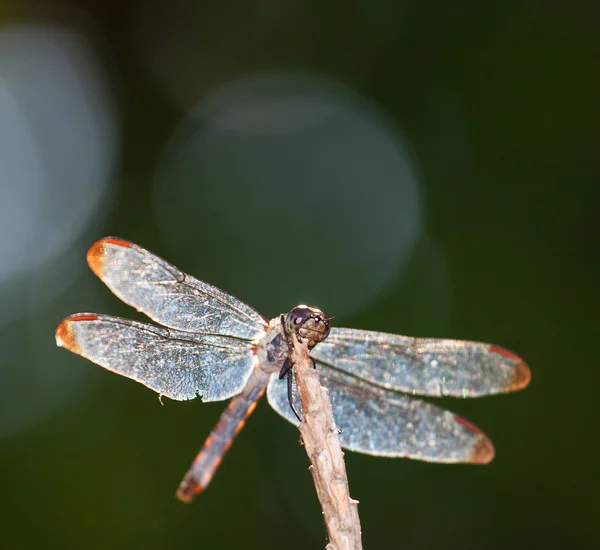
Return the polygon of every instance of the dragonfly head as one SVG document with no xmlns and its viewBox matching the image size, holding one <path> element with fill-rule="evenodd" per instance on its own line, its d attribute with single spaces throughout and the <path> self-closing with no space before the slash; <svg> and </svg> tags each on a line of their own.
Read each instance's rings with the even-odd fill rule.
<svg viewBox="0 0 600 550">
<path fill-rule="evenodd" d="M 299 305 L 293 309 L 285 316 L 284 325 L 285 332 L 290 336 L 295 333 L 301 341 L 306 340 L 310 349 L 314 348 L 318 343 L 326 339 L 330 331 L 330 320 L 317 308 L 304 305 Z"/>
</svg>

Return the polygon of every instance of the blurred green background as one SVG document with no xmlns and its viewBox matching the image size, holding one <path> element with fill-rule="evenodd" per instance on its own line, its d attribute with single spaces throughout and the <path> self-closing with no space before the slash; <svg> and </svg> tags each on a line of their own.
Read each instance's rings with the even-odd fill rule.
<svg viewBox="0 0 600 550">
<path fill-rule="evenodd" d="M 5 548 L 324 548 L 325 530 L 297 431 L 261 403 L 228 455 L 209 490 L 188 507 L 174 499 L 175 488 L 226 404 L 163 402 L 147 389 L 55 347 L 54 326 L 68 314 L 92 310 L 142 319 L 117 299 L 86 269 L 85 252 L 92 241 L 109 234 L 136 241 L 197 277 L 229 291 L 271 317 L 304 301 L 319 306 L 339 325 L 397 333 L 488 341 L 510 348 L 526 359 L 534 375 L 529 389 L 516 395 L 443 403 L 481 426 L 496 444 L 497 458 L 487 467 L 435 465 L 346 454 L 352 495 L 359 500 L 365 548 L 590 548 L 599 545 L 598 400 L 598 259 L 600 43 L 598 5 L 588 2 L 273 2 L 186 2 L 69 0 L 42 3 L 17 0 L 0 3 L 0 547 Z"/>
</svg>

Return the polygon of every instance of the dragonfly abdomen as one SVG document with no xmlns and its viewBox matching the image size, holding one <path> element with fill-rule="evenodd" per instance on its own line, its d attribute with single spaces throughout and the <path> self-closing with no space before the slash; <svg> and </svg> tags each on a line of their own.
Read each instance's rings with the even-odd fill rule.
<svg viewBox="0 0 600 550">
<path fill-rule="evenodd" d="M 208 437 L 177 490 L 177 497 L 184 502 L 191 502 L 195 496 L 203 492 L 210 483 L 224 456 L 231 446 L 234 440 L 245 424 L 246 420 L 256 407 L 258 400 L 263 395 L 271 375 L 256 367 L 242 392 L 232 399 Z"/>
</svg>

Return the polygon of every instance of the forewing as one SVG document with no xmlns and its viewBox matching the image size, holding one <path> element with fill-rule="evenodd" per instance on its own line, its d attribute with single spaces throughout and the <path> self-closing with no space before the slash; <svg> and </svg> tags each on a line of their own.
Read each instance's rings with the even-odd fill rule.
<svg viewBox="0 0 600 550">
<path fill-rule="evenodd" d="M 323 365 L 318 365 L 321 375 L 321 383 L 328 389 L 336 425 L 341 431 L 339 436 L 342 448 L 375 456 L 402 457 L 431 462 L 448 463 L 487 463 L 494 458 L 494 448 L 489 439 L 477 428 L 457 415 L 414 397 L 376 387 L 346 374 Z M 297 420 L 288 404 L 286 383 L 273 374 L 267 390 L 268 401 L 275 410 L 289 421 L 297 425 Z M 299 399 L 295 396 L 296 406 L 300 411 Z"/>
<path fill-rule="evenodd" d="M 112 316 L 92 314 L 75 314 L 62 321 L 56 331 L 56 340 L 58 345 L 82 356 L 107 369 L 137 381 L 157 392 L 174 400 L 188 400 L 200 395 L 203 401 L 217 401 L 231 397 L 239 393 L 245 385 L 256 363 L 253 345 L 249 342 L 227 337 L 181 332 Z"/>
<path fill-rule="evenodd" d="M 474 397 L 508 392 L 524 388 L 530 381 L 529 367 L 519 357 L 505 349 L 484 343 L 444 339 L 416 338 L 377 332 L 343 328 L 332 328 L 327 340 L 321 343 L 312 351 L 312 356 L 324 364 L 385 388 L 418 395 L 437 396 Z"/>
<path fill-rule="evenodd" d="M 135 244 L 116 238 L 105 238 L 92 245 L 87 254 L 88 263 L 95 274 L 123 301 L 162 325 L 179 330 L 208 334 L 216 334 L 246 339 L 257 339 L 263 335 L 268 322 L 252 308 L 230 295 L 211 285 L 193 278 L 154 254 Z"/>
</svg>

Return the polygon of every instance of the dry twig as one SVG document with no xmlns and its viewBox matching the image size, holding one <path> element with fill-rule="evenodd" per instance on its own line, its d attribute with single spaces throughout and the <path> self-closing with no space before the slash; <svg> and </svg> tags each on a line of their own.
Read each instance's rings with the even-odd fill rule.
<svg viewBox="0 0 600 550">
<path fill-rule="evenodd" d="M 303 414 L 303 419 L 299 427 L 304 445 L 311 463 L 310 468 L 323 513 L 329 537 L 328 550 L 357 550 L 362 549 L 360 520 L 357 506 L 358 502 L 350 498 L 347 476 L 343 456 L 327 390 L 320 385 L 319 372 L 314 368 L 306 346 L 300 343 L 294 334 L 293 338 L 294 350 L 294 372 Z"/>
</svg>

